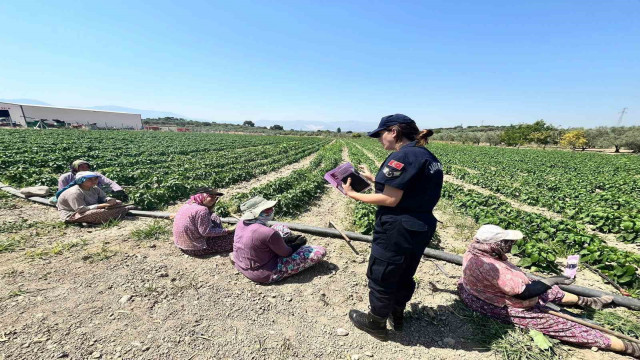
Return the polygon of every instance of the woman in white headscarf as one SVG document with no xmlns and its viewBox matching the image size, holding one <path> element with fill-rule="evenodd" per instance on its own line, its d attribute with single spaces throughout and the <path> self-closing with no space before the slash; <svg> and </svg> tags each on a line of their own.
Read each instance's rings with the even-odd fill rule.
<svg viewBox="0 0 640 360">
<path fill-rule="evenodd" d="M 327 253 L 324 247 L 306 245 L 306 238 L 299 235 L 291 235 L 289 230 L 281 224 L 277 224 L 272 227 L 267 227 L 267 222 L 274 218 L 274 207 L 278 201 L 268 201 L 258 195 L 242 204 L 240 208 L 243 214 L 235 230 L 233 259 L 236 269 L 248 278 L 258 283 L 273 283 L 295 274 L 321 261 Z"/>
<path fill-rule="evenodd" d="M 105 223 L 112 219 L 118 219 L 124 216 L 132 207 L 123 205 L 119 200 L 109 197 L 97 186 L 99 177 L 99 174 L 87 171 L 77 173 L 74 181 L 61 189 L 56 193 L 57 201 L 56 205 L 63 220 L 68 223 L 78 223 L 101 224 Z"/>
</svg>

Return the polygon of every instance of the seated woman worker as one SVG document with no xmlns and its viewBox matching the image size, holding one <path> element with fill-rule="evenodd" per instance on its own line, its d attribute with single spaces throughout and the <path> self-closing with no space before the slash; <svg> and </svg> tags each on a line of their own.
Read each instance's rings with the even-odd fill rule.
<svg viewBox="0 0 640 360">
<path fill-rule="evenodd" d="M 62 219 L 68 223 L 78 223 L 101 224 L 105 223 L 112 219 L 118 219 L 124 216 L 133 206 L 125 206 L 118 200 L 109 197 L 97 186 L 99 179 L 99 174 L 87 171 L 76 173 L 74 181 L 63 188 L 56 193 L 57 202 L 56 205 Z"/>
<path fill-rule="evenodd" d="M 63 174 L 59 177 L 58 184 L 58 191 L 75 181 L 78 172 L 90 171 L 91 166 L 87 161 L 81 160 L 77 160 L 71 163 L 70 168 L 71 171 Z M 98 182 L 97 186 L 103 190 L 104 192 L 121 200 L 126 202 L 130 200 L 128 196 L 124 191 L 123 188 L 114 181 L 101 174 L 97 173 L 98 177 Z"/>
<path fill-rule="evenodd" d="M 534 329 L 556 339 L 579 346 L 592 347 L 619 352 L 635 357 L 640 357 L 640 344 L 630 342 L 571 321 L 550 314 L 545 311 L 545 306 L 548 302 L 565 305 L 576 305 L 598 309 L 612 302 L 613 298 L 609 296 L 592 298 L 582 297 L 563 291 L 556 285 L 570 285 L 574 280 L 561 275 L 539 280 L 530 280 L 524 272 L 507 260 L 506 254 L 510 252 L 514 242 L 524 237 L 520 231 L 502 229 L 495 225 L 483 225 L 477 232 L 463 257 L 463 274 L 458 284 L 459 295 L 464 303 L 472 310 L 502 322 L 516 325 L 523 328 Z"/>
<path fill-rule="evenodd" d="M 233 259 L 235 268 L 249 279 L 259 283 L 273 283 L 295 274 L 321 261 L 326 254 L 325 248 L 318 246 L 312 246 L 306 245 L 306 238 L 299 235 L 288 235 L 288 229 L 277 223 L 273 228 L 267 227 L 267 222 L 273 219 L 275 206 L 278 201 L 270 201 L 258 196 L 243 203 L 240 208 L 243 213 L 241 220 L 235 230 Z"/>
<path fill-rule="evenodd" d="M 173 229 L 174 244 L 184 253 L 191 256 L 204 256 L 224 252 L 230 252 L 233 248 L 233 230 L 227 230 L 223 228 L 219 216 L 213 212 L 214 207 L 219 197 L 224 195 L 216 189 L 208 188 L 198 190 L 197 194 L 192 196 L 178 211 L 174 218 Z"/>
</svg>

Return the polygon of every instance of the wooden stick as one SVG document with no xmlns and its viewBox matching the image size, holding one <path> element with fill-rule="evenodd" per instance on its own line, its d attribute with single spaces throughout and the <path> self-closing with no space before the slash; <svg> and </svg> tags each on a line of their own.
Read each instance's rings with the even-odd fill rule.
<svg viewBox="0 0 640 360">
<path fill-rule="evenodd" d="M 570 316 L 556 311 L 548 310 L 548 313 L 570 321 L 592 328 L 612 335 L 616 337 L 638 343 L 640 343 L 640 340 L 636 339 L 620 333 L 613 331 L 598 325 L 592 324 L 581 319 Z"/>
<path fill-rule="evenodd" d="M 344 239 L 353 252 L 357 255 L 361 255 L 359 253 L 351 243 L 351 240 L 331 221 L 329 221 L 329 225 L 336 229 L 341 235 Z"/>
<path fill-rule="evenodd" d="M 583 263 L 583 265 L 593 272 L 600 276 L 602 278 L 609 283 L 615 288 L 624 296 L 630 296 L 630 293 L 625 290 L 619 285 L 612 280 L 606 275 L 601 272 L 597 269 L 585 263 Z"/>
</svg>

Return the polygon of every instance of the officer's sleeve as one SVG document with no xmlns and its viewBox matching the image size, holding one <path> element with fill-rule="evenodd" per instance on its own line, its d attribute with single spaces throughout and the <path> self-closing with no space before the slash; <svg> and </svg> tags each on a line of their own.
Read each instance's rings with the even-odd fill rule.
<svg viewBox="0 0 640 360">
<path fill-rule="evenodd" d="M 420 170 L 422 164 L 415 159 L 415 160 L 403 153 L 399 152 L 394 152 L 385 161 L 376 177 L 376 182 L 394 187 L 399 189 L 404 190 L 409 183 L 411 178 Z"/>
</svg>

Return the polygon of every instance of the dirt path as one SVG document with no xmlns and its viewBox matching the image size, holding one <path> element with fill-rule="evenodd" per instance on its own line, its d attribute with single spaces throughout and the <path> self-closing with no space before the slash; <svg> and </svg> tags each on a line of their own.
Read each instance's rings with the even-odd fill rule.
<svg viewBox="0 0 640 360">
<path fill-rule="evenodd" d="M 263 175 L 248 181 L 242 182 L 220 190 L 223 193 L 225 198 L 229 198 L 236 194 L 246 192 L 255 187 L 260 186 L 279 178 L 288 176 L 294 171 L 307 167 L 311 162 L 317 156 L 317 152 L 316 152 L 295 163 L 288 165 L 277 170 Z M 184 204 L 184 200 L 180 202 L 169 206 L 165 211 L 172 213 L 177 212 L 180 207 Z"/>
<path fill-rule="evenodd" d="M 290 175 L 294 171 L 308 166 L 311 162 L 317 156 L 317 152 L 316 152 L 293 164 L 288 165 L 277 170 L 266 174 L 257 178 L 244 182 L 236 184 L 227 188 L 220 190 L 226 195 L 224 196 L 229 197 L 238 193 L 246 192 L 252 188 L 263 185 L 273 180 Z"/>
<path fill-rule="evenodd" d="M 376 164 L 381 164 L 382 162 L 382 160 L 378 160 L 373 154 L 364 148 L 359 145 L 360 144 L 353 144 L 357 147 Z M 375 171 L 375 169 L 370 169 L 371 171 Z"/>
<path fill-rule="evenodd" d="M 424 261 L 417 270 L 418 288 L 410 306 L 404 333 L 392 333 L 390 343 L 381 343 L 352 327 L 347 317 L 350 308 L 367 309 L 366 271 L 369 244 L 355 243 L 362 256 L 355 256 L 342 240 L 310 236 L 309 243 L 323 245 L 329 250 L 326 261 L 276 285 L 268 286 L 257 285 L 240 275 L 229 263 L 226 254 L 205 259 L 188 258 L 175 248 L 169 235 L 160 236 L 159 240 L 136 241 L 131 235 L 132 230 L 147 228 L 154 221 L 142 218 L 132 218 L 108 228 L 59 227 L 42 225 L 7 235 L 29 237 L 28 247 L 0 255 L 0 359 L 39 359 L 44 358 L 99 359 L 203 359 L 218 358 L 241 359 L 401 359 L 478 359 L 495 354 L 482 350 L 474 340 L 478 330 L 462 314 L 455 290 L 461 267 L 443 262 L 437 262 L 451 277 L 444 275 L 432 261 Z M 437 216 L 445 223 L 440 227 L 441 245 L 447 251 L 461 252 L 475 225 L 467 219 L 458 216 L 447 203 L 438 206 Z M 13 209 L 4 208 L 0 214 L 0 222 L 17 221 L 22 218 L 54 223 L 58 217 L 55 209 L 16 199 Z M 33 258 L 27 255 L 25 250 L 50 249 L 57 243 L 69 243 L 83 238 L 87 244 Z M 315 206 L 302 219 L 322 226 L 325 220 Z M 580 359 L 593 359 L 592 351 L 571 349 L 571 354 Z M 104 247 L 111 251 L 110 256 L 91 257 Z M 614 354 L 598 353 L 601 359 L 619 359 Z M 347 329 L 349 335 L 337 336 L 337 328 Z M 336 191 L 325 194 L 333 199 Z M 169 221 L 160 223 L 170 228 Z"/>
</svg>

